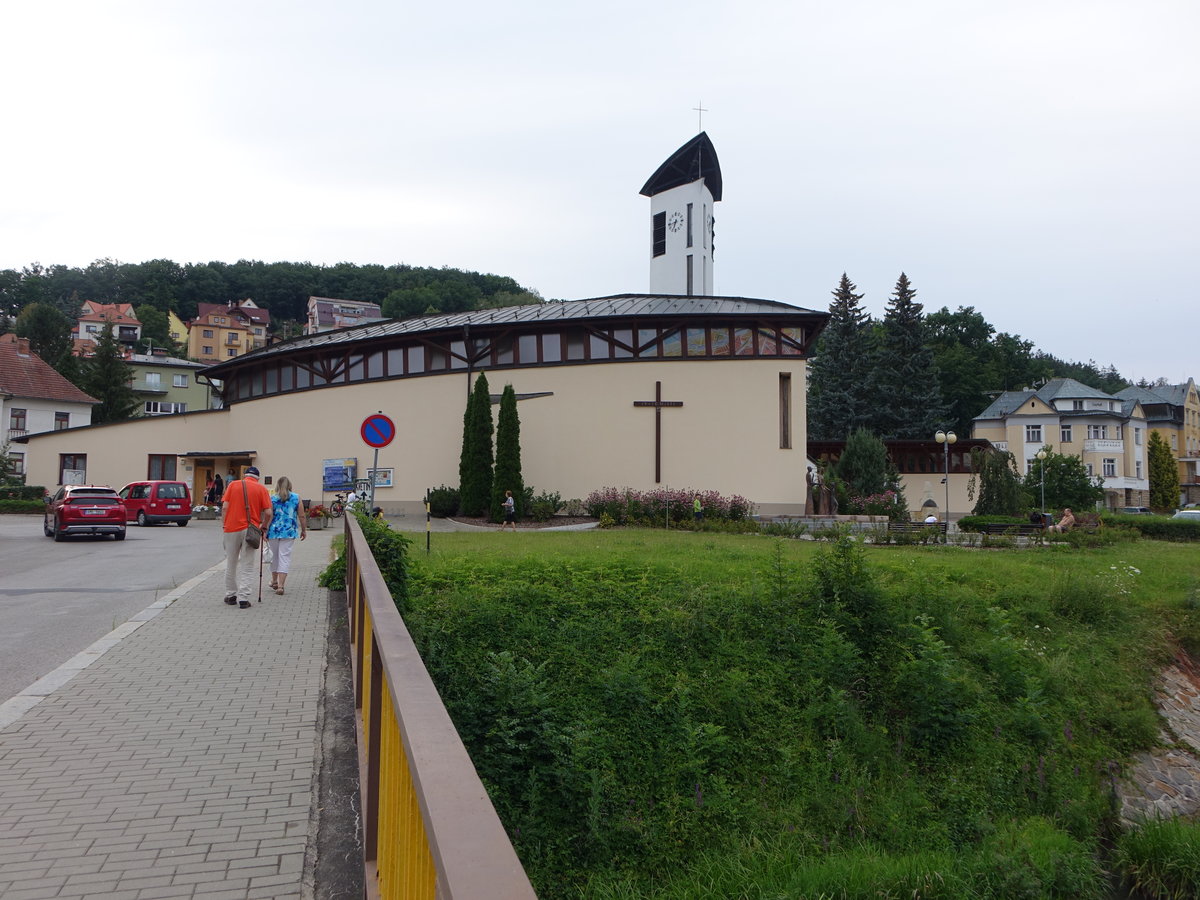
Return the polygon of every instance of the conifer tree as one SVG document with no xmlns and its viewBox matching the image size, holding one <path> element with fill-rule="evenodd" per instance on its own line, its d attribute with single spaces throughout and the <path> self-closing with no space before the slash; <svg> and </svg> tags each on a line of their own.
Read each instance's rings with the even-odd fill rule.
<svg viewBox="0 0 1200 900">
<path fill-rule="evenodd" d="M 106 322 L 97 342 L 94 356 L 87 361 L 84 373 L 84 390 L 101 402 L 93 409 L 92 424 L 120 421 L 131 418 L 140 403 L 130 384 L 132 375 L 122 356 L 114 336 L 111 322 Z"/>
<path fill-rule="evenodd" d="M 859 427 L 849 434 L 837 465 L 837 474 L 848 492 L 860 496 L 865 496 L 882 493 L 890 488 L 894 489 L 897 478 L 893 472 L 884 442 L 865 428 Z"/>
<path fill-rule="evenodd" d="M 505 491 L 511 490 L 516 506 L 516 514 L 519 518 L 528 511 L 523 509 L 524 501 L 524 488 L 521 467 L 520 427 L 515 390 L 511 384 L 505 386 L 500 402 L 496 430 L 496 451 L 491 506 L 491 517 L 493 521 L 503 521 L 502 505 L 505 497 Z"/>
<path fill-rule="evenodd" d="M 856 292 L 856 285 L 843 273 L 830 308 L 830 318 L 819 339 L 815 356 L 811 364 L 807 406 L 808 436 L 815 440 L 844 440 L 854 429 L 868 424 L 872 416 L 871 408 L 876 399 L 871 368 L 873 337 L 870 317 L 860 304 L 863 295 Z"/>
<path fill-rule="evenodd" d="M 489 388 L 485 373 L 481 372 L 475 383 L 464 418 L 464 434 L 462 452 L 460 458 L 460 501 L 463 514 L 470 516 L 482 516 L 488 512 L 493 478 L 493 424 Z"/>
<path fill-rule="evenodd" d="M 1153 509 L 1164 510 L 1173 509 L 1179 501 L 1180 491 L 1180 482 L 1177 464 L 1168 444 L 1157 431 L 1150 431 L 1147 448 L 1149 477 L 1149 504 Z"/>
<path fill-rule="evenodd" d="M 874 395 L 876 414 L 874 430 L 884 439 L 905 438 L 930 439 L 943 421 L 945 413 L 934 356 L 927 343 L 921 305 L 915 301 L 916 293 L 905 274 L 901 273 L 886 309 L 875 360 L 877 387 Z"/>
</svg>

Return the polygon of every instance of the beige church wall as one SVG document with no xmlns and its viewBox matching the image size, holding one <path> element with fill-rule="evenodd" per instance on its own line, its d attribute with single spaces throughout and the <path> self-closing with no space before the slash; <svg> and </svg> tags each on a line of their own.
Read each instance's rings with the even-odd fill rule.
<svg viewBox="0 0 1200 900">
<path fill-rule="evenodd" d="M 552 393 L 519 401 L 523 473 L 527 485 L 581 500 L 592 490 L 607 486 L 654 489 L 655 409 L 633 406 L 634 400 L 654 400 L 656 380 L 662 382 L 662 398 L 684 406 L 662 409 L 662 486 L 740 494 L 758 505 L 762 514 L 797 512 L 803 507 L 806 434 L 804 408 L 805 361 L 799 359 L 638 362 L 489 371 L 489 390 L 497 396 L 509 382 L 518 393 Z M 365 417 L 381 410 L 397 424 L 397 438 L 380 452 L 379 466 L 394 469 L 394 487 L 377 489 L 376 502 L 390 511 L 418 512 L 426 488 L 457 484 L 463 417 L 469 382 L 465 371 L 443 375 L 334 387 L 240 402 L 223 411 L 160 417 L 47 436 L 37 444 L 37 462 L 30 465 L 30 483 L 56 483 L 58 453 L 88 453 L 88 480 L 117 486 L 146 477 L 147 455 L 210 451 L 252 451 L 263 476 L 287 475 L 303 498 L 331 500 L 320 488 L 322 459 L 356 457 L 361 477 L 372 463 L 374 451 L 361 440 L 360 426 Z M 792 449 L 779 448 L 779 373 L 792 375 Z M 194 478 L 180 459 L 179 478 Z"/>
<path fill-rule="evenodd" d="M 583 498 L 594 489 L 610 486 L 647 490 L 662 486 L 740 494 L 758 505 L 762 514 L 797 512 L 803 508 L 806 435 L 803 390 L 805 375 L 804 360 L 753 360 L 649 362 L 512 370 L 488 374 L 493 394 L 510 381 L 518 394 L 553 390 L 554 396 L 519 402 L 524 480 L 539 490 L 557 491 L 566 498 Z M 792 374 L 792 449 L 779 448 L 779 373 Z M 661 381 L 663 401 L 682 401 L 683 407 L 662 408 L 661 486 L 655 483 L 655 409 L 633 406 L 634 402 L 655 400 L 655 381 Z"/>
<path fill-rule="evenodd" d="M 618 363 L 488 371 L 490 393 L 498 396 L 510 382 L 517 393 L 551 393 L 519 401 L 523 476 L 536 490 L 557 491 L 566 499 L 581 498 L 603 485 L 654 489 L 654 409 L 633 407 L 634 400 L 654 400 L 656 379 L 663 382 L 663 399 L 683 401 L 684 407 L 662 409 L 662 485 L 738 493 L 766 508 L 802 506 L 805 437 L 803 399 L 796 386 L 805 384 L 803 360 L 723 362 Z M 412 512 L 427 488 L 456 484 L 469 376 L 459 373 L 325 389 L 235 404 L 230 411 L 236 421 L 237 444 L 256 447 L 264 474 L 287 471 L 303 496 L 316 495 L 321 458 L 357 457 L 360 474 L 370 465 L 373 454 L 358 432 L 363 418 L 380 410 L 397 424 L 397 438 L 380 452 L 379 466 L 394 469 L 394 487 L 377 489 L 376 502 L 390 509 L 401 503 Z M 792 373 L 792 450 L 779 449 L 779 373 Z M 290 433 L 284 422 L 319 420 L 320 429 L 308 429 L 303 440 L 277 441 L 271 436 Z"/>
</svg>

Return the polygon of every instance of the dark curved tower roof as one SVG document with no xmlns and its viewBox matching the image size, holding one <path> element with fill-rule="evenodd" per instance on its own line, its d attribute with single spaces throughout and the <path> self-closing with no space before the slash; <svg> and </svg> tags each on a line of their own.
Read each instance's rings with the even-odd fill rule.
<svg viewBox="0 0 1200 900">
<path fill-rule="evenodd" d="M 640 190 L 641 195 L 651 196 L 704 178 L 706 185 L 715 201 L 721 201 L 722 180 L 719 162 L 714 147 L 706 132 L 702 132 L 681 147 L 659 167 Z"/>
</svg>

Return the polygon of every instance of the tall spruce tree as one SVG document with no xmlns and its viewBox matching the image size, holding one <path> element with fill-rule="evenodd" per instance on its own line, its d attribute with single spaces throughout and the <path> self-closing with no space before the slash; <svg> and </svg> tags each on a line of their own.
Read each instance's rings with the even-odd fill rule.
<svg viewBox="0 0 1200 900">
<path fill-rule="evenodd" d="M 855 429 L 870 423 L 877 394 L 872 385 L 873 371 L 871 366 L 873 339 L 870 317 L 860 304 L 863 295 L 856 292 L 856 285 L 843 273 L 830 308 L 830 318 L 819 340 L 815 356 L 811 364 L 807 406 L 808 434 L 812 440 L 843 440 Z"/>
<path fill-rule="evenodd" d="M 877 389 L 873 396 L 876 413 L 874 429 L 883 439 L 907 438 L 930 439 L 943 423 L 945 412 L 934 356 L 927 343 L 921 304 L 915 301 L 916 294 L 905 273 L 901 273 L 886 309 L 875 360 Z"/>
<path fill-rule="evenodd" d="M 463 444 L 460 459 L 460 502 L 463 514 L 470 516 L 482 516 L 488 514 L 493 478 L 493 424 L 489 388 L 485 373 L 481 372 L 476 380 L 465 414 Z"/>
<path fill-rule="evenodd" d="M 1152 508 L 1164 511 L 1174 509 L 1180 498 L 1180 482 L 1178 468 L 1174 454 L 1167 443 L 1157 431 L 1150 431 L 1147 448 L 1149 479 L 1149 504 Z"/>
<path fill-rule="evenodd" d="M 112 323 L 106 322 L 97 342 L 94 356 L 87 361 L 84 372 L 84 390 L 101 402 L 93 408 L 92 424 L 120 421 L 132 418 L 140 402 L 130 384 L 132 373 L 123 358 L 113 334 Z"/>
<path fill-rule="evenodd" d="M 898 478 L 893 472 L 885 444 L 867 429 L 860 426 L 850 433 L 837 463 L 837 474 L 849 493 L 860 496 L 878 494 L 895 487 Z"/>
<path fill-rule="evenodd" d="M 496 451 L 491 504 L 491 517 L 493 521 L 502 521 L 505 491 L 511 490 L 516 505 L 515 510 L 518 517 L 528 512 L 524 508 L 524 487 L 521 466 L 520 427 L 515 390 L 510 383 L 504 387 L 499 406 L 496 433 Z"/>
</svg>

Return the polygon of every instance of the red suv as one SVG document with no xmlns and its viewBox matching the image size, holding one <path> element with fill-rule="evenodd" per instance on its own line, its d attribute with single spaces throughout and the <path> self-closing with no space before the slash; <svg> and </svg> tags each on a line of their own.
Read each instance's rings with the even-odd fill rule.
<svg viewBox="0 0 1200 900">
<path fill-rule="evenodd" d="M 192 511 L 190 492 L 186 483 L 181 481 L 149 480 L 129 483 L 121 489 L 120 496 L 124 504 L 128 521 L 136 521 L 139 526 L 162 523 L 173 523 L 185 527 L 191 519 Z"/>
<path fill-rule="evenodd" d="M 77 534 L 98 535 L 111 535 L 117 540 L 124 540 L 126 535 L 126 515 L 125 508 L 116 490 L 105 486 L 69 485 L 60 488 L 47 502 L 44 518 L 44 533 L 60 542 L 65 536 Z"/>
</svg>

